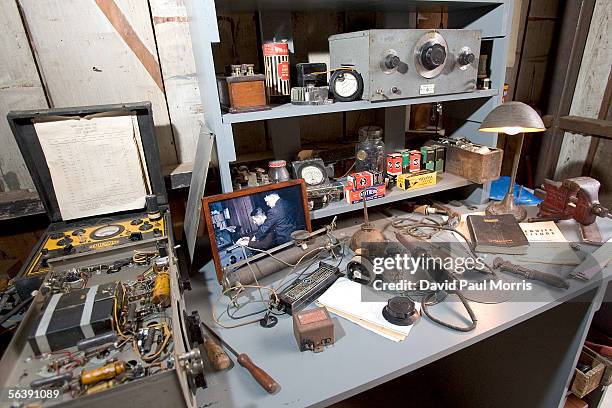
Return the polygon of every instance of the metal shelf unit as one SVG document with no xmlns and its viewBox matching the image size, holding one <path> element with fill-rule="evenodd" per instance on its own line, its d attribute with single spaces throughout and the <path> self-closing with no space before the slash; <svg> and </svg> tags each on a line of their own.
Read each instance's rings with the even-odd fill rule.
<svg viewBox="0 0 612 408">
<path fill-rule="evenodd" d="M 436 185 L 406 191 L 396 188 L 387 193 L 384 197 L 368 201 L 368 207 L 372 207 L 416 197 L 428 194 L 452 189 L 466 186 L 474 184 L 466 179 L 459 176 L 448 173 L 443 173 L 437 176 L 438 181 Z M 327 217 L 356 210 L 363 209 L 363 204 L 350 204 L 345 201 L 341 201 L 330 204 L 322 209 L 310 211 L 311 219 L 318 219 Z"/>
<path fill-rule="evenodd" d="M 289 2 L 285 0 L 217 0 L 187 0 L 191 34 L 207 128 L 214 137 L 222 188 L 224 192 L 233 191 L 229 164 L 237 160 L 232 129 L 233 124 L 266 120 L 275 158 L 292 159 L 299 147 L 299 117 L 338 112 L 385 108 L 385 142 L 389 151 L 403 147 L 406 116 L 406 106 L 419 103 L 442 102 L 452 102 L 453 109 L 444 112 L 459 124 L 455 130 L 446 134 L 452 136 L 465 136 L 478 143 L 495 146 L 497 141 L 497 134 L 478 135 L 477 129 L 487 113 L 501 102 L 505 73 L 512 7 L 511 0 L 485 1 L 472 0 L 462 1 L 422 1 L 394 0 L 373 2 L 369 0 L 298 0 Z M 493 89 L 462 93 L 377 102 L 359 101 L 318 106 L 296 106 L 288 104 L 274 107 L 267 111 L 232 114 L 222 112 L 218 99 L 212 45 L 220 41 L 217 23 L 217 12 L 254 12 L 259 14 L 261 42 L 271 40 L 273 36 L 289 39 L 290 52 L 294 52 L 291 30 L 286 27 L 293 11 L 328 10 L 339 11 L 370 10 L 382 14 L 385 27 L 394 28 L 409 28 L 416 23 L 416 11 L 427 11 L 448 12 L 448 28 L 478 29 L 482 31 L 482 40 L 489 48 L 489 71 Z M 465 180 L 458 182 L 454 176 L 447 175 L 446 179 L 454 182 L 441 182 L 431 188 L 412 191 L 407 197 L 431 193 L 470 184 Z M 313 212 L 312 217 L 319 218 L 351 210 L 358 207 L 333 205 L 323 210 Z M 198 205 L 205 187 L 192 184 L 188 206 Z M 205 153 L 197 151 L 193 174 L 203 168 L 202 160 L 208 160 Z M 482 201 L 488 194 L 488 186 L 482 186 L 475 197 L 475 201 Z M 403 195 L 392 194 L 390 198 L 380 202 L 387 202 L 402 199 Z"/>
<path fill-rule="evenodd" d="M 390 107 L 407 106 L 413 104 L 417 104 L 436 102 L 440 101 L 441 96 L 434 96 L 432 97 L 408 98 L 399 100 L 381 101 L 371 102 L 366 100 L 362 100 L 351 102 L 339 102 L 327 105 L 315 106 L 286 104 L 275 106 L 270 110 L 248 112 L 242 113 L 223 113 L 222 118 L 223 124 L 230 124 L 292 117 L 303 116 L 360 110 L 386 108 Z M 444 95 L 443 101 L 465 100 L 470 99 L 495 97 L 499 94 L 499 90 L 495 89 L 488 90 L 479 90 L 471 92 Z"/>
</svg>

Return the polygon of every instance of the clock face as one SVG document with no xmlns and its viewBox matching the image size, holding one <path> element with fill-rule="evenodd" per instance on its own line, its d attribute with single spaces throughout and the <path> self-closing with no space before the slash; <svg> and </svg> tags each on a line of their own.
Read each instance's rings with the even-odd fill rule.
<svg viewBox="0 0 612 408">
<path fill-rule="evenodd" d="M 301 169 L 301 176 L 304 180 L 307 185 L 319 185 L 324 181 L 325 177 L 324 171 L 320 168 L 316 166 L 306 166 Z"/>
<path fill-rule="evenodd" d="M 359 84 L 357 79 L 355 75 L 350 72 L 346 72 L 339 76 L 333 85 L 335 93 L 340 96 L 346 98 L 350 97 L 358 92 Z"/>
</svg>

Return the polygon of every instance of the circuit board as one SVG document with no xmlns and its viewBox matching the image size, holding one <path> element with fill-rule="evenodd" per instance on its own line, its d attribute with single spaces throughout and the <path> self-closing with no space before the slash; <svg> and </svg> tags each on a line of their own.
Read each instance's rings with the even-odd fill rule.
<svg viewBox="0 0 612 408">
<path fill-rule="evenodd" d="M 15 407 L 34 403 L 43 406 L 61 406 L 68 402 L 70 406 L 105 405 L 116 407 L 131 405 L 130 400 L 114 399 L 115 391 L 132 389 L 146 406 L 190 406 L 194 400 L 189 390 L 194 386 L 204 386 L 203 374 L 189 375 L 179 366 L 179 360 L 188 366 L 192 357 L 199 360 L 199 352 L 188 354 L 191 342 L 184 338 L 184 313 L 177 282 L 178 271 L 171 239 L 163 229 L 158 233 L 152 232 L 154 228 L 165 228 L 166 220 L 153 221 L 144 218 L 137 224 L 129 220 L 93 225 L 83 228 L 84 241 L 75 243 L 84 250 L 65 256 L 48 259 L 47 274 L 32 305 L 2 360 L 3 371 L 0 375 L 1 390 L 15 389 L 24 391 L 16 401 L 0 390 L 0 405 L 5 402 L 18 402 Z M 151 223 L 150 239 L 129 239 L 130 234 L 143 223 Z M 44 242 L 43 249 L 61 250 L 53 231 Z M 95 232 L 108 226 L 122 226 L 122 231 L 99 238 Z M 110 242 L 109 246 L 101 249 L 92 246 L 99 242 Z M 74 230 L 65 230 L 59 240 L 73 234 Z M 142 392 L 150 387 L 149 393 Z"/>
<path fill-rule="evenodd" d="M 54 259 L 79 254 L 89 253 L 123 245 L 133 242 L 166 236 L 165 222 L 163 217 L 156 220 L 151 220 L 145 212 L 123 219 L 100 219 L 89 224 L 79 225 L 47 232 L 42 244 L 25 271 L 24 276 L 28 277 L 46 274 L 49 270 L 48 262 Z"/>
</svg>

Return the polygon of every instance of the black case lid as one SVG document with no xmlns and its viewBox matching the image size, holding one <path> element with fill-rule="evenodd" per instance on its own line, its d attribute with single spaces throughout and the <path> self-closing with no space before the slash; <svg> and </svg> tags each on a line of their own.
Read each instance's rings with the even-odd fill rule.
<svg viewBox="0 0 612 408">
<path fill-rule="evenodd" d="M 152 193 L 156 195 L 159 205 L 167 205 L 167 198 L 155 133 L 151 105 L 150 101 L 133 103 L 89 106 L 38 110 L 14 111 L 9 112 L 7 116 L 8 121 L 42 202 L 51 221 L 60 222 L 62 218 L 48 166 L 34 124 L 36 119 L 52 116 L 86 116 L 102 113 L 135 114 L 137 118 L 141 140 L 147 166 L 148 176 Z"/>
</svg>

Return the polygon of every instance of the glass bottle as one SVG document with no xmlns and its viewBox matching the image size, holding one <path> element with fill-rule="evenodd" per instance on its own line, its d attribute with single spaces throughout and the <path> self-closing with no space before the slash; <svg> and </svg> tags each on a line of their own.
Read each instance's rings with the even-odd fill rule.
<svg viewBox="0 0 612 408">
<path fill-rule="evenodd" d="M 383 129 L 377 126 L 364 126 L 358 129 L 359 141 L 356 146 L 355 172 L 366 171 L 377 171 L 384 174 L 385 166 L 385 146 L 382 139 L 383 135 Z"/>
</svg>

